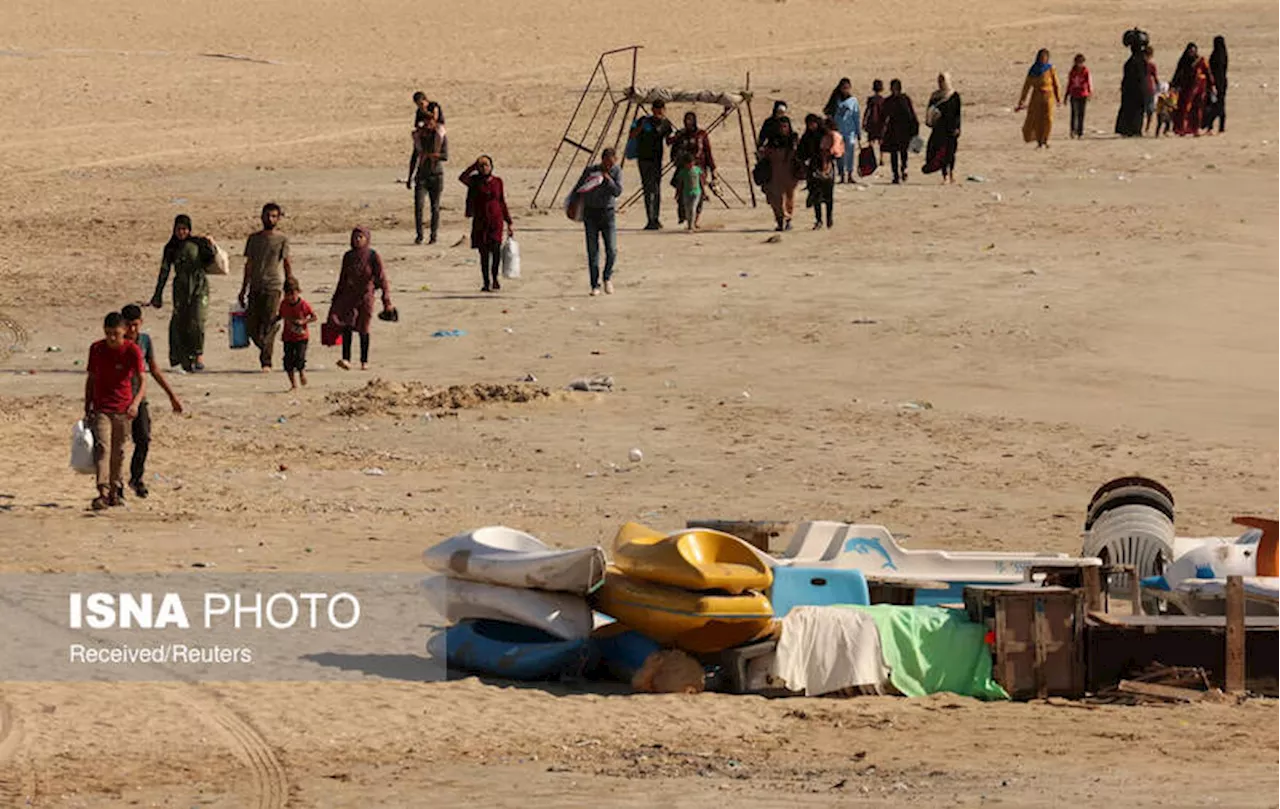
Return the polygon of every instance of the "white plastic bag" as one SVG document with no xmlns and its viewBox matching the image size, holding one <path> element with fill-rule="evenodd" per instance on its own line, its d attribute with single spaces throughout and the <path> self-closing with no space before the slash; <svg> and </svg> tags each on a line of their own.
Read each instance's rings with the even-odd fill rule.
<svg viewBox="0 0 1280 809">
<path fill-rule="evenodd" d="M 502 262 L 501 269 L 503 277 L 509 279 L 517 279 L 521 278 L 519 245 L 514 238 L 509 238 L 503 243 L 501 258 Z"/>
<path fill-rule="evenodd" d="M 76 472 L 84 474 L 91 474 L 96 472 L 96 465 L 94 457 L 94 440 L 92 432 L 83 419 L 75 423 L 72 434 L 71 447 L 70 465 Z"/>
<path fill-rule="evenodd" d="M 209 240 L 214 251 L 214 255 L 213 259 L 205 268 L 206 275 L 217 275 L 224 276 L 229 275 L 230 269 L 230 258 L 224 249 L 210 238 Z"/>
</svg>

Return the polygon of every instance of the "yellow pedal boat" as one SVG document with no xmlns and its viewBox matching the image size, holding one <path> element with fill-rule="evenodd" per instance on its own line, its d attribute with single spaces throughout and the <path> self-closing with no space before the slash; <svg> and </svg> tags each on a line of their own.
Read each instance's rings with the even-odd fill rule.
<svg viewBox="0 0 1280 809">
<path fill-rule="evenodd" d="M 614 563 L 619 570 L 634 579 L 697 591 L 717 590 L 732 593 L 741 593 L 751 590 L 765 591 L 772 585 L 772 570 L 756 550 L 743 540 L 726 533 L 709 529 L 688 529 L 666 534 L 630 521 L 621 527 L 614 541 Z"/>
<path fill-rule="evenodd" d="M 631 578 L 612 566 L 607 573 L 605 583 L 592 598 L 595 608 L 657 642 L 698 654 L 716 652 L 748 642 L 770 631 L 773 618 L 771 603 L 759 592 L 750 592 L 734 595 L 719 595 L 695 592 Z"/>
</svg>

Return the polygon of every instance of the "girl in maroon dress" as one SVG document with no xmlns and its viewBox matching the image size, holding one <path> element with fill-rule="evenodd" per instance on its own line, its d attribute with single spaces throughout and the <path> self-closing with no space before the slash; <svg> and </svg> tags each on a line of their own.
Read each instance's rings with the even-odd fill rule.
<svg viewBox="0 0 1280 809">
<path fill-rule="evenodd" d="M 503 183 L 501 179 L 493 175 L 493 164 L 490 156 L 482 155 L 462 173 L 459 179 L 468 189 L 465 208 L 467 217 L 472 218 L 471 246 L 479 252 L 483 283 L 482 292 L 500 291 L 499 271 L 504 235 L 504 224 L 508 235 L 513 235 L 512 221 L 505 198 Z"/>
<path fill-rule="evenodd" d="M 342 360 L 336 364 L 345 371 L 350 368 L 353 333 L 359 333 L 361 370 L 366 370 L 369 356 L 369 330 L 375 308 L 375 290 L 381 290 L 384 312 L 394 312 L 389 295 L 389 287 L 380 256 L 370 247 L 371 233 L 366 227 L 356 227 L 351 234 L 351 248 L 343 256 L 340 276 L 333 296 L 327 321 L 342 330 Z"/>
</svg>

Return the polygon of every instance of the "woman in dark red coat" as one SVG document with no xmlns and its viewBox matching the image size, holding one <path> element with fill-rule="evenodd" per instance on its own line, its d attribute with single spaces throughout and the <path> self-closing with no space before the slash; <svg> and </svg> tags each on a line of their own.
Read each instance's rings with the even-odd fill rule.
<svg viewBox="0 0 1280 809">
<path fill-rule="evenodd" d="M 512 221 L 505 198 L 503 180 L 493 175 L 492 158 L 483 154 L 458 178 L 468 189 L 466 201 L 466 216 L 472 218 L 471 246 L 479 252 L 483 283 L 482 292 L 500 291 L 499 271 L 504 235 L 504 223 L 508 235 L 513 234 Z"/>
</svg>

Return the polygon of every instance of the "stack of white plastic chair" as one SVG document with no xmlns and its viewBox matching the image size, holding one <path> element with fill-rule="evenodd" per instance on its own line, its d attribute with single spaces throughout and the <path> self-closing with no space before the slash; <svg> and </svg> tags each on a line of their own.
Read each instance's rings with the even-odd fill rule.
<svg viewBox="0 0 1280 809">
<path fill-rule="evenodd" d="M 1095 492 L 1087 510 L 1082 555 L 1098 557 L 1107 565 L 1133 565 L 1139 578 L 1161 575 L 1174 556 L 1174 500 L 1170 491 L 1157 481 L 1140 477 L 1122 477 L 1106 483 Z"/>
</svg>

